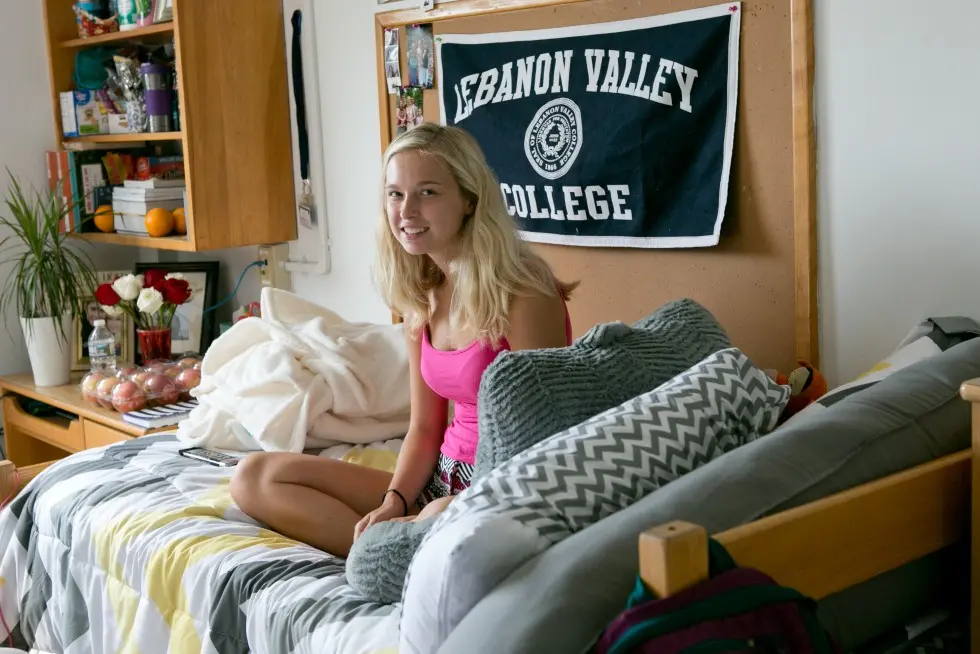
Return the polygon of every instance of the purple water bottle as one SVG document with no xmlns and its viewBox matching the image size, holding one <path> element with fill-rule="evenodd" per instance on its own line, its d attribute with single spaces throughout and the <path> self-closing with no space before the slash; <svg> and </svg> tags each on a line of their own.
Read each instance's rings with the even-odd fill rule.
<svg viewBox="0 0 980 654">
<path fill-rule="evenodd" d="M 144 100 L 147 112 L 149 132 L 168 132 L 173 130 L 172 113 L 172 88 L 168 81 L 168 70 L 166 66 L 161 64 L 146 63 L 141 65 L 140 70 L 144 88 Z"/>
</svg>

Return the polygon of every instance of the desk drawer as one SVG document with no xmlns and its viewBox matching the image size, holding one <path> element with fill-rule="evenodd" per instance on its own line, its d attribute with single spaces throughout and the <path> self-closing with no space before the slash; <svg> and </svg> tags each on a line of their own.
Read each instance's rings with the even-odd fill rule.
<svg viewBox="0 0 980 654">
<path fill-rule="evenodd" d="M 6 426 L 9 431 L 19 432 L 71 452 L 76 452 L 85 448 L 82 422 L 81 418 L 72 420 L 58 416 L 52 416 L 40 417 L 29 414 L 23 409 L 14 396 L 3 397 L 2 406 Z"/>
<path fill-rule="evenodd" d="M 116 430 L 89 419 L 84 419 L 84 437 L 86 449 L 99 447 L 122 441 L 128 440 L 133 437 L 125 433 Z"/>
</svg>

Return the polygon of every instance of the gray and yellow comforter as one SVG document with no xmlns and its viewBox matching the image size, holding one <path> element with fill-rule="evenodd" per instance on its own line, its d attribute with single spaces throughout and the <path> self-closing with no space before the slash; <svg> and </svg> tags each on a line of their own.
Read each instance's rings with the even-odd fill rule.
<svg viewBox="0 0 980 654">
<path fill-rule="evenodd" d="M 398 607 L 365 602 L 346 584 L 343 561 L 259 526 L 235 507 L 227 490 L 232 470 L 210 466 L 177 455 L 180 444 L 170 435 L 146 437 L 72 455 L 40 474 L 0 514 L 0 610 L 15 643 L 47 652 L 85 653 L 122 652 L 203 652 L 350 653 L 377 654 L 394 652 L 397 644 Z M 394 464 L 398 443 L 333 448 L 324 455 L 388 467 Z"/>
</svg>

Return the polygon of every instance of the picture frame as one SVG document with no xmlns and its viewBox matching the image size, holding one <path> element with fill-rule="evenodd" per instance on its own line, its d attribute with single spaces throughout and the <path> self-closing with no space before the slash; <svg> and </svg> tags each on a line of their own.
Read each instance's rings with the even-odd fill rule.
<svg viewBox="0 0 980 654">
<path fill-rule="evenodd" d="M 192 294 L 188 302 L 178 307 L 172 323 L 172 340 L 171 351 L 174 358 L 187 354 L 198 354 L 203 356 L 215 337 L 215 316 L 212 311 L 203 311 L 217 303 L 217 289 L 220 266 L 220 261 L 184 261 L 182 262 L 136 262 L 133 270 L 133 274 L 143 274 L 148 270 L 161 270 L 167 273 L 181 273 L 190 286 Z M 135 340 L 135 324 L 132 334 Z"/>
<path fill-rule="evenodd" d="M 116 343 L 116 358 L 118 363 L 134 362 L 135 348 L 134 326 L 131 318 L 125 314 L 118 317 L 109 317 L 101 308 L 95 297 L 95 288 L 83 300 L 83 304 L 86 308 L 85 316 L 73 315 L 70 347 L 71 371 L 88 371 L 91 365 L 88 353 L 88 339 L 94 327 L 93 322 L 98 319 L 106 319 L 106 325 L 113 333 Z M 110 283 L 119 277 L 128 274 L 129 270 L 119 270 L 115 271 L 95 271 L 97 284 Z"/>
<path fill-rule="evenodd" d="M 406 39 L 406 55 L 409 71 L 409 81 L 407 86 L 433 89 L 435 62 L 435 47 L 432 24 L 418 24 L 405 27 Z"/>
</svg>

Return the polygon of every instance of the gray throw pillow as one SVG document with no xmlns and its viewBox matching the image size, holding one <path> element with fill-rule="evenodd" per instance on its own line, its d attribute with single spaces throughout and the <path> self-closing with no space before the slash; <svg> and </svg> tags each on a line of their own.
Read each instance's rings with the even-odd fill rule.
<svg viewBox="0 0 980 654">
<path fill-rule="evenodd" d="M 438 516 L 417 522 L 383 522 L 366 529 L 350 550 L 345 565 L 346 577 L 349 585 L 360 592 L 365 598 L 378 603 L 389 604 L 399 601 L 411 558 L 420 546 L 423 539 Z"/>
<path fill-rule="evenodd" d="M 501 353 L 484 373 L 479 390 L 479 439 L 475 463 L 474 479 L 482 477 L 495 467 L 542 440 L 661 385 L 713 353 L 732 346 L 728 336 L 712 314 L 694 300 L 686 298 L 668 303 L 631 326 L 618 321 L 597 325 L 567 348 L 528 350 Z"/>
</svg>

